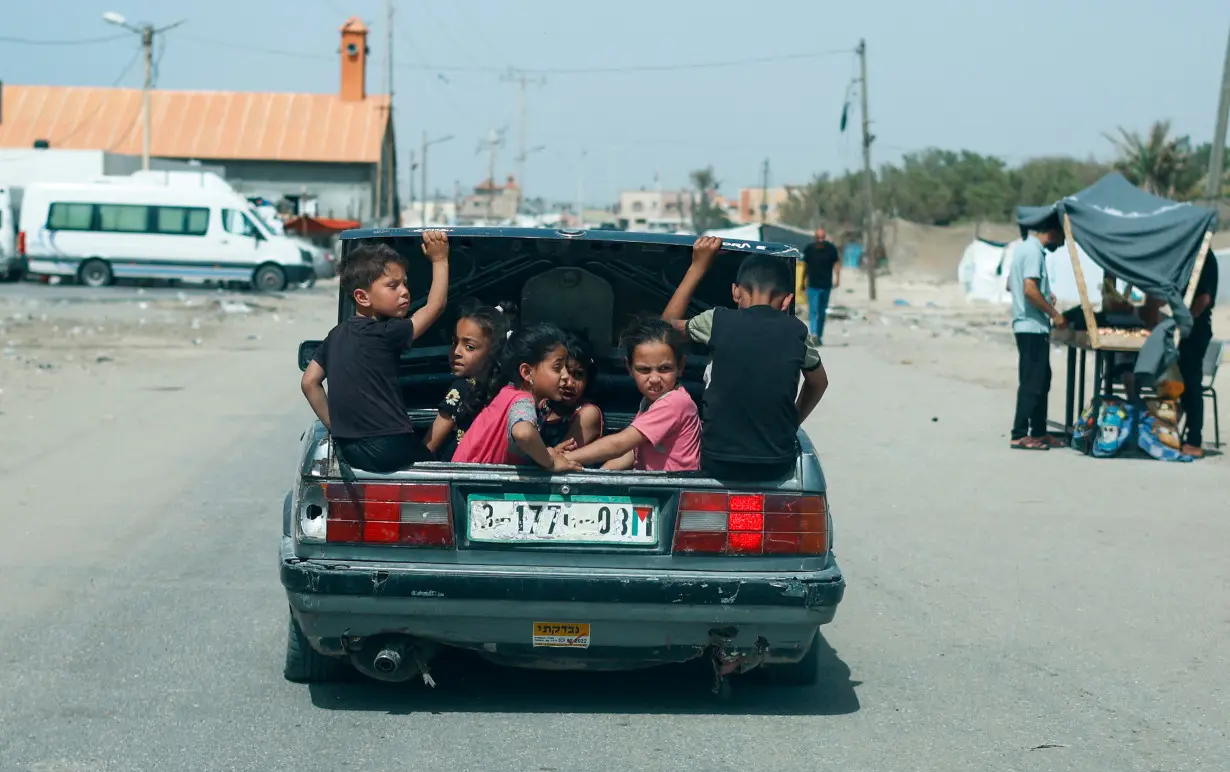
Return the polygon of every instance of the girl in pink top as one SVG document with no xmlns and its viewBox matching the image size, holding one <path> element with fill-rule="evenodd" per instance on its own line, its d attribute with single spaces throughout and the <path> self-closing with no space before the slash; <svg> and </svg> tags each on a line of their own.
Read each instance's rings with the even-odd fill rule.
<svg viewBox="0 0 1230 772">
<path fill-rule="evenodd" d="M 623 335 L 627 367 L 643 397 L 639 412 L 628 428 L 616 434 L 603 437 L 586 446 L 564 453 L 568 459 L 582 465 L 602 463 L 604 469 L 633 469 L 647 471 L 694 471 L 699 469 L 700 421 L 695 402 L 678 381 L 684 367 L 684 341 L 681 334 L 669 323 L 655 318 L 634 323 Z"/>
<path fill-rule="evenodd" d="M 555 326 L 546 324 L 528 327 L 513 333 L 498 366 L 493 369 L 491 376 L 493 384 L 504 384 L 490 404 L 480 411 L 458 444 L 451 461 L 458 463 L 478 463 L 522 465 L 532 463 L 554 472 L 579 470 L 579 464 L 566 460 L 556 449 L 546 447 L 537 427 L 537 403 L 546 399 L 561 400 L 561 389 L 568 385 L 567 352 L 564 333 Z"/>
</svg>

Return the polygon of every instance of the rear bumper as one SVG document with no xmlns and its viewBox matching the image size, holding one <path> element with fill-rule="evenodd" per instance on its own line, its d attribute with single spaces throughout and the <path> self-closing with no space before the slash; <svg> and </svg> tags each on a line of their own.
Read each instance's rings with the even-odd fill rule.
<svg viewBox="0 0 1230 772">
<path fill-rule="evenodd" d="M 457 565 L 386 563 L 302 560 L 294 556 L 285 539 L 280 574 L 294 615 L 312 645 L 323 653 L 341 655 L 357 639 L 396 632 L 477 651 L 497 660 L 560 664 L 575 659 L 603 659 L 628 665 L 683 661 L 701 655 L 718 630 L 733 651 L 752 651 L 761 638 L 770 645 L 766 661 L 795 662 L 805 654 L 817 627 L 832 621 L 846 585 L 834 561 L 824 571 L 768 573 L 675 571 L 667 575 L 632 570 L 465 567 Z M 589 623 L 592 631 L 588 649 L 545 649 L 532 647 L 533 622 Z"/>
</svg>

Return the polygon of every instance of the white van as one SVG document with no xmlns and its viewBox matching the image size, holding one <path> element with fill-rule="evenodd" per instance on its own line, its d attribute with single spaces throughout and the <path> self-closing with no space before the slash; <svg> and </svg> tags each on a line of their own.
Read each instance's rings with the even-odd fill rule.
<svg viewBox="0 0 1230 772">
<path fill-rule="evenodd" d="M 18 278 L 23 274 L 23 261 L 18 252 L 15 198 L 16 191 L 11 188 L 0 186 L 0 281 L 6 281 Z"/>
<path fill-rule="evenodd" d="M 257 289 L 276 292 L 314 276 L 311 253 L 272 233 L 249 211 L 246 200 L 225 191 L 98 181 L 80 184 L 32 184 L 24 190 L 18 241 L 23 247 L 28 272 L 35 276 L 71 276 L 87 286 L 104 286 L 116 279 L 164 279 L 188 281 L 248 282 Z"/>
</svg>

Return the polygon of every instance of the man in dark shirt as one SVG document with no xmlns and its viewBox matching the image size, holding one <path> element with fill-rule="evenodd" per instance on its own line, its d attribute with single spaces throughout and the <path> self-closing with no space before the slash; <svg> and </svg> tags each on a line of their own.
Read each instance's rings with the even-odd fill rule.
<svg viewBox="0 0 1230 772">
<path fill-rule="evenodd" d="M 1204 413 L 1203 376 L 1203 364 L 1207 349 L 1212 338 L 1212 314 L 1218 289 L 1218 261 L 1210 249 L 1197 282 L 1195 295 L 1190 308 L 1193 318 L 1193 326 L 1188 336 L 1179 342 L 1179 368 L 1185 383 L 1181 401 L 1186 418 L 1186 436 L 1182 453 L 1201 459 L 1204 454 L 1202 447 L 1202 430 Z"/>
<path fill-rule="evenodd" d="M 722 480 L 776 480 L 793 472 L 798 458 L 797 430 L 820 400 L 829 383 L 817 349 L 807 342 L 807 329 L 789 312 L 794 288 L 789 263 L 782 258 L 764 254 L 749 255 L 740 266 L 734 290 L 737 309 L 719 307 L 682 321 L 692 295 L 722 245 L 720 238 L 708 237 L 697 240 L 693 250 L 692 263 L 664 312 L 663 319 L 672 323 L 693 341 L 709 346 L 712 373 L 703 397 L 704 416 L 701 441 L 701 471 Z"/>
<path fill-rule="evenodd" d="M 815 241 L 804 248 L 803 252 L 804 272 L 810 323 L 810 331 L 816 344 L 821 346 L 827 309 L 832 290 L 840 286 L 840 257 L 836 246 L 828 240 L 824 228 L 815 231 Z"/>
<path fill-rule="evenodd" d="M 344 258 L 341 271 L 342 292 L 353 294 L 357 313 L 332 329 L 302 376 L 301 388 L 313 410 L 330 433 L 342 459 L 351 466 L 375 473 L 391 473 L 432 456 L 415 434 L 397 378 L 401 354 L 438 319 L 447 302 L 449 245 L 443 231 L 424 231 L 422 251 L 432 263 L 432 282 L 425 305 L 408 318 L 410 299 L 404 259 L 392 247 L 382 244 L 360 246 Z M 327 379 L 329 388 L 326 395 L 323 385 Z"/>
</svg>

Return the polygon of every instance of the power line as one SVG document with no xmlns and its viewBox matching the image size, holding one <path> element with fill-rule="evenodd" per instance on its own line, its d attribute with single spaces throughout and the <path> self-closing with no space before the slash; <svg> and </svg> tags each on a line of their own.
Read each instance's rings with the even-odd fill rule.
<svg viewBox="0 0 1230 772">
<path fill-rule="evenodd" d="M 852 49 L 833 49 L 829 50 L 692 63 L 598 67 L 560 68 L 517 68 L 521 72 L 531 75 L 570 75 L 681 71 L 755 65 L 810 60 L 851 53 Z M 332 56 L 256 46 L 193 36 L 182 35 L 181 39 L 189 42 L 255 54 L 275 55 L 307 60 L 334 61 Z M 411 50 L 417 63 L 396 65 L 400 69 L 446 73 L 453 72 L 503 74 L 508 68 L 429 63 L 411 44 Z"/>
<path fill-rule="evenodd" d="M 521 68 L 523 72 L 534 74 L 551 74 L 556 75 L 579 74 L 598 74 L 644 72 L 675 71 L 718 68 L 815 59 L 851 53 L 851 49 L 835 49 L 824 51 L 756 57 L 742 59 L 694 63 L 608 67 L 562 68 L 537 69 L 533 68 Z"/>
<path fill-rule="evenodd" d="M 70 40 L 62 39 L 46 39 L 42 40 L 20 37 L 0 36 L 0 42 L 22 45 L 39 46 L 73 46 L 105 43 L 127 38 L 127 34 L 121 34 L 110 36 Z"/>
</svg>

